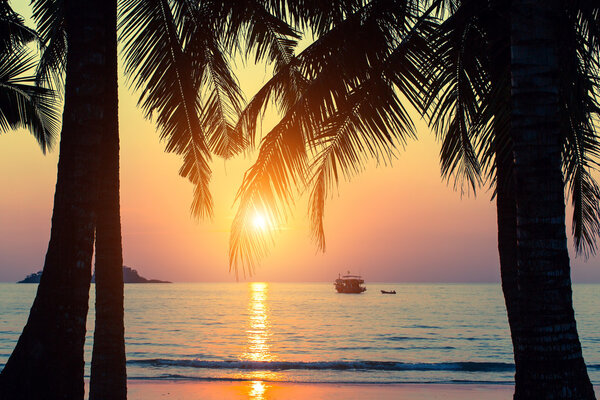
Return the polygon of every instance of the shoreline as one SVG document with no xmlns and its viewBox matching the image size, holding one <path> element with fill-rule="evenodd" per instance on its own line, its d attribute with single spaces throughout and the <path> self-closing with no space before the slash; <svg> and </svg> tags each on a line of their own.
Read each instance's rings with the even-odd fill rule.
<svg viewBox="0 0 600 400">
<path fill-rule="evenodd" d="M 446 399 L 451 400 L 507 400 L 513 398 L 514 384 L 466 384 L 460 383 L 440 384 L 436 383 L 426 384 L 408 383 L 404 384 L 342 383 L 306 383 L 247 381 L 209 381 L 128 379 L 128 400 L 157 400 L 161 399 L 180 400 L 238 400 L 242 399 L 257 400 L 285 399 L 294 400 L 315 399 L 324 400 L 345 399 L 367 399 L 390 400 L 394 399 L 413 400 Z M 596 392 L 600 392 L 600 386 L 594 386 Z"/>
<path fill-rule="evenodd" d="M 318 400 L 343 400 L 364 399 L 391 400 L 401 399 L 406 400 L 507 400 L 512 399 L 514 384 L 489 384 L 437 383 L 426 384 L 412 383 L 377 384 L 369 383 L 306 383 L 247 381 L 208 381 L 128 379 L 128 400 L 157 400 L 161 399 L 178 400 L 272 400 L 276 399 L 295 400 L 313 399 Z M 594 385 L 595 392 L 600 394 L 600 385 Z"/>
</svg>

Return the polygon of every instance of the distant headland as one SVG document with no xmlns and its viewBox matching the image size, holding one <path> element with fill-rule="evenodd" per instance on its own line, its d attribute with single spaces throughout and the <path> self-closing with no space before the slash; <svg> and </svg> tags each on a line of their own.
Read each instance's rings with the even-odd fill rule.
<svg viewBox="0 0 600 400">
<path fill-rule="evenodd" d="M 124 283 L 170 283 L 172 282 L 154 279 L 148 279 L 140 275 L 136 270 L 131 268 L 127 266 L 123 266 L 123 277 Z M 43 271 L 38 271 L 38 272 L 30 274 L 22 280 L 16 283 L 39 283 Z M 95 283 L 95 272 L 90 282 Z"/>
</svg>

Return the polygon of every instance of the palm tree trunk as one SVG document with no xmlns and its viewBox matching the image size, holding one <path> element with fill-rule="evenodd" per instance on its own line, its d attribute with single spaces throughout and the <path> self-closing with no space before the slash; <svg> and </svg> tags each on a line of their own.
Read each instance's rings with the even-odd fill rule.
<svg viewBox="0 0 600 400">
<path fill-rule="evenodd" d="M 511 176 L 511 166 L 512 158 L 508 160 L 502 160 L 498 152 L 496 157 L 497 179 L 496 197 L 498 236 L 498 246 L 502 288 L 504 296 L 513 347 L 513 352 L 516 366 L 521 367 L 517 360 L 519 356 L 517 350 L 519 349 L 516 331 L 519 323 L 518 318 L 519 314 L 518 307 L 519 291 L 517 279 L 517 236 L 516 221 L 517 217 L 516 202 L 514 194 L 514 182 Z"/>
<path fill-rule="evenodd" d="M 101 399 L 125 400 L 127 396 L 124 332 L 123 278 L 122 242 L 120 217 L 119 174 L 118 86 L 117 67 L 116 0 L 104 0 L 111 6 L 112 30 L 107 37 L 107 68 L 111 71 L 105 75 L 107 90 L 106 132 L 102 144 L 102 169 L 100 173 L 100 191 L 97 211 L 95 265 L 96 315 L 90 379 L 90 400 Z"/>
<path fill-rule="evenodd" d="M 106 3 L 102 0 L 75 1 L 67 0 L 65 17 L 68 47 L 64 109 L 57 182 L 53 210 L 51 235 L 40 284 L 26 325 L 13 352 L 0 376 L 0 399 L 82 399 L 84 395 L 84 346 L 88 305 L 92 255 L 96 217 L 95 210 L 98 193 L 97 177 L 100 164 L 99 148 L 103 133 L 103 119 L 106 112 L 105 100 L 107 87 L 102 77 L 106 74 L 105 38 L 110 28 L 107 24 Z"/>
<path fill-rule="evenodd" d="M 559 51 L 561 18 L 561 1 L 547 0 L 542 4 L 535 0 L 513 0 L 511 10 L 511 131 L 514 147 L 517 211 L 517 259 L 519 295 L 519 325 L 514 333 L 517 337 L 517 372 L 515 378 L 515 399 L 594 399 L 594 394 L 583 359 L 573 311 L 569 259 L 566 242 L 564 188 L 561 169 L 561 151 L 559 107 L 560 68 Z"/>
<path fill-rule="evenodd" d="M 509 116 L 503 109 L 505 104 L 510 102 L 510 23 L 509 16 L 510 0 L 500 0 L 490 3 L 493 18 L 487 21 L 489 25 L 487 30 L 490 40 L 489 45 L 491 82 L 493 95 L 501 99 L 494 102 L 499 107 L 494 113 L 495 118 L 493 122 L 496 177 L 496 201 L 498 236 L 498 247 L 502 288 L 503 292 L 513 347 L 513 354 L 516 366 L 520 366 L 518 350 L 518 338 L 516 331 L 519 323 L 518 318 L 519 314 L 518 307 L 519 290 L 517 278 L 517 214 L 513 170 L 514 166 L 513 147 L 509 130 Z"/>
</svg>

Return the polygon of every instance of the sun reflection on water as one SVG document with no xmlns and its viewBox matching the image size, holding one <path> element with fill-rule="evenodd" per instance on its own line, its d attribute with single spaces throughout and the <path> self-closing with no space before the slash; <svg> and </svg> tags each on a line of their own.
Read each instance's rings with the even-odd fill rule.
<svg viewBox="0 0 600 400">
<path fill-rule="evenodd" d="M 250 298 L 248 307 L 249 323 L 247 331 L 247 344 L 243 358 L 247 360 L 256 361 L 271 361 L 275 358 L 270 354 L 270 347 L 269 340 L 271 335 L 268 314 L 268 309 L 266 303 L 268 288 L 268 284 L 261 282 L 254 282 L 249 284 L 250 292 Z"/>
<path fill-rule="evenodd" d="M 270 353 L 270 345 L 271 331 L 269 317 L 269 309 L 266 301 L 268 293 L 268 283 L 259 282 L 249 283 L 248 322 L 248 326 L 246 332 L 247 337 L 246 346 L 242 359 L 251 361 L 266 362 L 275 360 L 275 356 Z M 254 370 L 242 373 L 236 378 L 249 379 L 248 394 L 248 399 L 253 400 L 263 400 L 267 398 L 267 393 L 270 386 L 264 381 L 277 381 L 281 379 L 280 373 L 269 371 L 267 367 L 265 370 Z"/>
<path fill-rule="evenodd" d="M 252 381 L 250 385 L 249 395 L 249 399 L 254 400 L 262 400 L 266 397 L 264 397 L 267 386 L 263 381 Z"/>
</svg>

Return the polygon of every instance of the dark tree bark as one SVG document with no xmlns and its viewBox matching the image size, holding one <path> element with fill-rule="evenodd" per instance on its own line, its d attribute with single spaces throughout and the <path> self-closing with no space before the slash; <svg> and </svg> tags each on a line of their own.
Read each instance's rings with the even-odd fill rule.
<svg viewBox="0 0 600 400">
<path fill-rule="evenodd" d="M 100 189 L 97 212 L 98 216 L 96 225 L 95 274 L 96 316 L 91 366 L 90 387 L 90 400 L 103 399 L 123 400 L 127 398 L 124 329 L 123 276 L 122 239 L 121 235 L 120 206 L 118 100 L 116 13 L 116 0 L 105 0 L 111 7 L 111 25 L 113 29 L 107 37 L 107 67 L 110 71 L 105 76 L 107 91 L 106 131 L 103 139 L 101 156 L 102 164 L 99 183 Z"/>
<path fill-rule="evenodd" d="M 516 333 L 519 322 L 518 318 L 519 314 L 518 308 L 519 294 L 517 275 L 517 216 L 515 192 L 513 148 L 509 130 L 510 126 L 509 116 L 503 109 L 506 104 L 510 102 L 510 21 L 509 16 L 510 0 L 495 0 L 490 3 L 490 19 L 486 21 L 489 43 L 490 76 L 493 96 L 498 97 L 494 103 L 499 107 L 494 113 L 493 127 L 494 131 L 495 164 L 496 172 L 496 201 L 498 236 L 498 247 L 502 288 L 503 292 L 513 347 L 513 354 L 516 366 L 520 367 L 518 348 L 518 337 Z"/>
<path fill-rule="evenodd" d="M 542 3 L 534 0 L 513 0 L 511 8 L 511 133 L 515 163 L 514 174 L 516 182 L 517 216 L 517 258 L 519 298 L 519 328 L 513 333 L 518 337 L 516 351 L 519 355 L 515 381 L 515 399 L 591 399 L 595 398 L 583 359 L 573 311 L 569 258 L 566 241 L 564 187 L 561 169 L 561 138 L 559 114 L 560 62 L 560 26 L 565 23 L 561 11 L 562 1 L 547 0 Z"/>
<path fill-rule="evenodd" d="M 518 311 L 519 291 L 517 277 L 517 236 L 516 223 L 517 219 L 514 181 L 512 177 L 512 158 L 506 159 L 497 158 L 496 166 L 497 170 L 497 189 L 496 198 L 498 233 L 498 245 L 502 288 L 504 296 L 513 347 L 513 352 L 516 368 L 520 368 L 518 339 L 519 309 Z"/>
<path fill-rule="evenodd" d="M 13 352 L 0 376 L 0 399 L 82 399 L 84 395 L 84 361 L 83 352 L 88 308 L 92 253 L 96 218 L 95 208 L 98 195 L 97 179 L 100 162 L 100 145 L 103 133 L 103 120 L 111 104 L 105 102 L 107 91 L 105 76 L 107 72 L 106 37 L 114 28 L 107 13 L 107 2 L 100 0 L 66 0 L 65 15 L 68 48 L 65 94 L 65 103 L 51 235 L 40 284 L 26 325 Z"/>
</svg>

